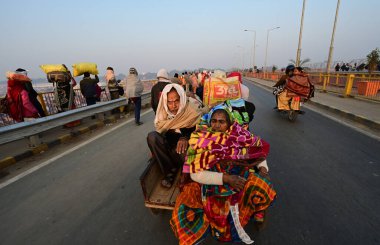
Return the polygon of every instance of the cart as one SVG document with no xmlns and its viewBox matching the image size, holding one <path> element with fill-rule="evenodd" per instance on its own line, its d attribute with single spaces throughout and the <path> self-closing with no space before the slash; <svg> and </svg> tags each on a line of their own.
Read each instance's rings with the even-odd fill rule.
<svg viewBox="0 0 380 245">
<path fill-rule="evenodd" d="M 176 199 L 180 191 L 178 183 L 180 180 L 180 171 L 177 173 L 176 178 L 171 188 L 166 188 L 161 186 L 161 181 L 164 177 L 164 176 L 157 161 L 152 158 L 148 162 L 148 166 L 141 175 L 140 180 L 141 185 L 144 196 L 145 206 L 151 210 L 153 214 L 157 214 L 161 210 L 173 210 L 174 208 Z"/>
</svg>

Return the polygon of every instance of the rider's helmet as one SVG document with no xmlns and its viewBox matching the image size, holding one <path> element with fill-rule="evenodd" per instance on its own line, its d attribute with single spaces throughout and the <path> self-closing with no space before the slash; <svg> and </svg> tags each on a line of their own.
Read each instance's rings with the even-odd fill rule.
<svg viewBox="0 0 380 245">
<path fill-rule="evenodd" d="M 294 72 L 295 68 L 295 66 L 293 65 L 288 65 L 286 68 L 285 72 L 288 76 L 290 73 L 290 72 Z"/>
</svg>

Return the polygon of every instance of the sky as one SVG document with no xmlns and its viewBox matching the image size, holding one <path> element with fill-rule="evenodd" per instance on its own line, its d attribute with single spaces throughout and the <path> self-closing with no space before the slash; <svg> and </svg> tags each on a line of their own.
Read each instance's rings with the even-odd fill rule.
<svg viewBox="0 0 380 245">
<path fill-rule="evenodd" d="M 46 76 L 38 66 L 44 64 L 65 64 L 69 67 L 75 63 L 84 62 L 97 63 L 100 74 L 104 74 L 107 67 L 112 66 L 117 74 L 122 73 L 127 74 L 130 67 L 136 67 L 140 74 L 147 72 L 157 72 L 161 67 L 170 70 L 195 69 L 200 67 L 229 69 L 252 66 L 254 32 L 243 32 L 244 29 L 256 30 L 255 64 L 259 67 L 264 66 L 268 32 L 267 66 L 285 67 L 291 58 L 295 60 L 298 44 L 303 0 L 194 0 L 190 1 L 172 0 L 107 0 L 67 0 L 63 1 L 49 0 L 0 0 L 0 28 L 1 32 L 0 45 L 0 74 L 5 78 L 5 73 L 21 67 L 27 69 L 31 78 L 40 78 Z M 341 0 L 338 16 L 334 45 L 333 60 L 349 62 L 354 59 L 365 58 L 367 54 L 380 45 L 380 25 L 380 0 Z M 336 9 L 337 0 L 306 0 L 301 50 L 301 59 L 309 58 L 314 63 L 327 61 Z M 281 28 L 267 32 L 276 26 Z"/>
</svg>

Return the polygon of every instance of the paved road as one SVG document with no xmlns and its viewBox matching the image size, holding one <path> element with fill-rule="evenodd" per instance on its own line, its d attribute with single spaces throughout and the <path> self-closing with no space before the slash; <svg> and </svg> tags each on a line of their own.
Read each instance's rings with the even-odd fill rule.
<svg viewBox="0 0 380 245">
<path fill-rule="evenodd" d="M 292 123 L 281 117 L 272 110 L 274 100 L 272 95 L 258 87 L 248 84 L 251 90 L 251 97 L 257 108 L 255 118 L 251 128 L 271 144 L 271 152 L 268 160 L 272 179 L 278 192 L 278 197 L 269 214 L 269 222 L 267 228 L 259 233 L 253 233 L 253 227 L 249 224 L 246 230 L 258 244 L 380 244 L 380 214 L 380 146 L 379 142 L 309 110 Z M 148 151 L 145 138 L 146 132 L 152 130 L 153 112 L 143 117 L 146 124 L 138 127 L 132 122 L 54 161 L 48 165 L 10 185 L 0 189 L 0 244 L 176 244 L 176 240 L 169 226 L 170 212 L 156 216 L 143 206 L 143 198 L 138 179 L 148 160 Z M 218 244 L 209 239 L 203 244 Z"/>
</svg>

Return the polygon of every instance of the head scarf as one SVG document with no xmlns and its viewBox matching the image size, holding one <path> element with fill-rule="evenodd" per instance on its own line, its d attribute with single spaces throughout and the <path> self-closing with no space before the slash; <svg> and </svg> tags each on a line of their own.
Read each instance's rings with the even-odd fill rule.
<svg viewBox="0 0 380 245">
<path fill-rule="evenodd" d="M 189 128 L 193 127 L 198 123 L 200 118 L 202 114 L 202 109 L 195 99 L 187 98 L 184 90 L 181 85 L 175 84 L 167 84 L 164 88 L 161 94 L 160 100 L 157 108 L 156 115 L 154 122 L 155 123 L 156 131 L 160 133 L 165 132 L 171 129 L 177 130 L 181 128 Z M 172 88 L 176 90 L 180 98 L 180 103 L 178 111 L 176 115 L 172 114 L 168 109 L 167 104 L 167 95 Z"/>
<path fill-rule="evenodd" d="M 245 108 L 245 101 L 242 99 L 236 99 L 234 100 L 227 100 L 224 102 L 213 107 L 209 112 L 209 113 L 205 114 L 202 116 L 200 124 L 203 125 L 210 125 L 211 118 L 214 111 L 218 109 L 221 109 L 226 110 L 230 118 L 231 123 L 235 122 L 235 121 L 241 125 L 246 124 L 248 124 L 250 121 L 248 112 L 240 112 L 234 109 L 235 108 Z M 253 117 L 253 112 L 252 114 L 252 119 Z"/>
</svg>

